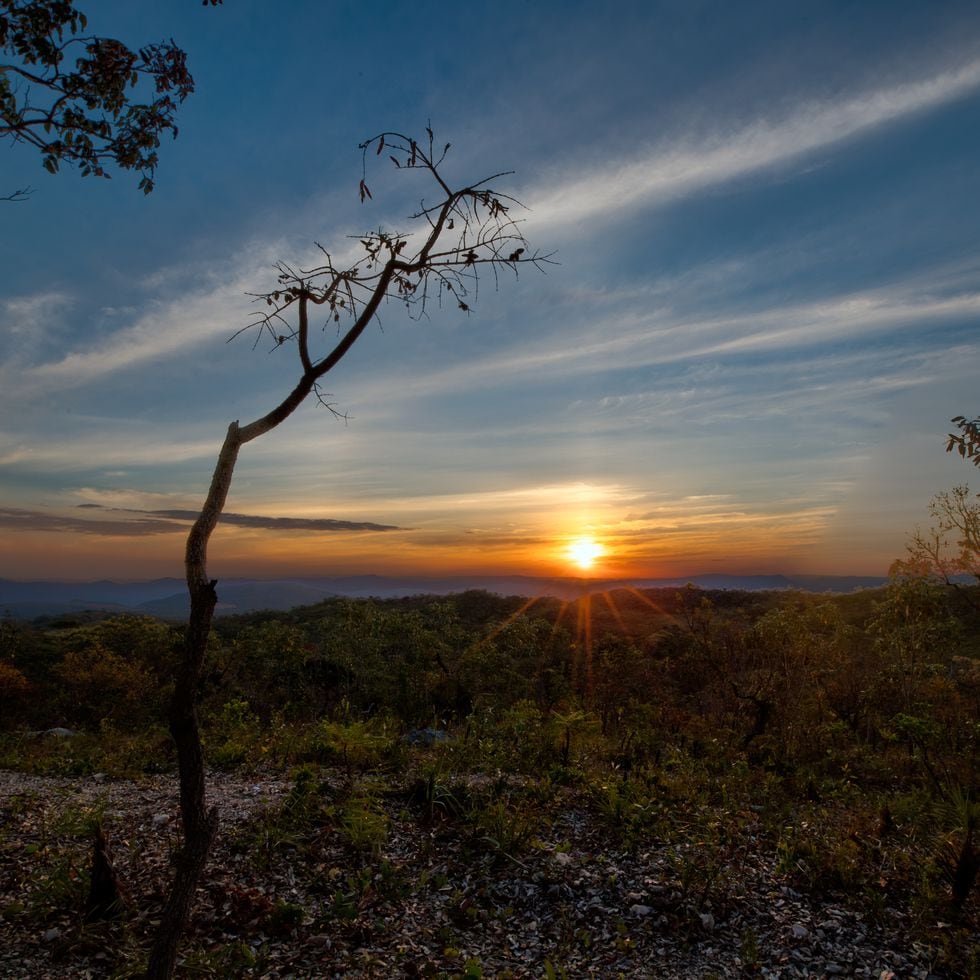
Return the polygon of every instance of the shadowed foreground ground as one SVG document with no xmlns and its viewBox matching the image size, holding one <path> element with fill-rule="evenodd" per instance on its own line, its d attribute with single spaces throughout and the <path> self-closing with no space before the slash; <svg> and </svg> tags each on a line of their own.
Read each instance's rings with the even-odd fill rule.
<svg viewBox="0 0 980 980">
<path fill-rule="evenodd" d="M 292 977 L 617 977 L 920 977 L 956 975 L 940 967 L 937 951 L 911 940 L 907 914 L 893 907 L 884 891 L 876 908 L 855 908 L 854 895 L 802 893 L 761 834 L 756 837 L 753 812 L 733 814 L 737 836 L 719 827 L 711 841 L 624 841 L 611 834 L 595 809 L 570 788 L 522 815 L 491 805 L 478 833 L 452 819 L 452 802 L 415 790 L 379 792 L 377 805 L 329 807 L 344 796 L 345 774 L 323 771 L 301 791 L 285 778 L 214 774 L 211 786 L 224 826 L 196 906 L 181 975 Z M 178 837 L 171 779 L 48 778 L 0 771 L 0 976 L 15 978 L 128 976 L 135 971 L 161 903 L 164 878 Z M 128 914 L 117 923 L 81 927 L 92 815 L 99 811 L 130 900 Z M 311 834 L 310 807 L 331 815 Z M 507 799 L 506 779 L 493 779 L 499 800 Z M 474 793 L 486 788 L 473 776 Z"/>
</svg>

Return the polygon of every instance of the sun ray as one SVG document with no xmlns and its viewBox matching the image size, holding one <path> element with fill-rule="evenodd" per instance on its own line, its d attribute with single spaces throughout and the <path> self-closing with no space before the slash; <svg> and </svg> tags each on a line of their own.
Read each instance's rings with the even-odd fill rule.
<svg viewBox="0 0 980 980">
<path fill-rule="evenodd" d="M 585 663 L 585 675 L 586 706 L 591 707 L 593 700 L 594 685 L 593 680 L 592 635 L 592 592 L 586 592 L 583 601 L 585 612 L 585 641 L 584 645 Z"/>
<path fill-rule="evenodd" d="M 571 663 L 572 673 L 571 679 L 573 688 L 583 690 L 587 706 L 591 704 L 594 686 L 593 681 L 593 638 L 591 601 L 592 593 L 586 590 L 576 602 L 577 614 L 574 651 Z"/>
<path fill-rule="evenodd" d="M 632 637 L 632 633 L 627 627 L 617 606 L 616 605 L 611 593 L 603 590 L 600 594 L 620 628 L 624 636 Z"/>
<path fill-rule="evenodd" d="M 626 586 L 625 590 L 655 611 L 669 618 L 679 625 L 683 621 L 675 614 L 663 608 L 663 607 L 646 596 L 633 586 Z"/>
<path fill-rule="evenodd" d="M 552 627 L 550 639 L 553 642 L 558 632 L 562 620 L 570 606 L 569 602 L 563 599 L 557 616 Z"/>
<path fill-rule="evenodd" d="M 485 637 L 476 645 L 491 642 L 498 636 L 518 618 L 530 609 L 540 600 L 541 596 L 535 596 L 530 598 L 525 602 L 515 611 L 500 623 Z"/>
</svg>

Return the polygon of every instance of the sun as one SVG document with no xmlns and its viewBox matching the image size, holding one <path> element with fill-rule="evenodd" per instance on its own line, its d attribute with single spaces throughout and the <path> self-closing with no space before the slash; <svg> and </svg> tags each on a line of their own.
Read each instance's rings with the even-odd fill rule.
<svg viewBox="0 0 980 980">
<path fill-rule="evenodd" d="M 567 555 L 569 560 L 584 570 L 588 570 L 592 568 L 597 558 L 601 557 L 604 553 L 604 548 L 591 537 L 583 536 L 572 540 L 567 549 Z"/>
</svg>

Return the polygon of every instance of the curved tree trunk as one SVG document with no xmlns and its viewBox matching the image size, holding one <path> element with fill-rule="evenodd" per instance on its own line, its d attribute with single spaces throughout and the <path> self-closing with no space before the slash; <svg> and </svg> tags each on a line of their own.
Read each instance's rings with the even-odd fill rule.
<svg viewBox="0 0 980 980">
<path fill-rule="evenodd" d="M 170 727 L 178 755 L 183 840 L 173 882 L 150 955 L 146 976 L 152 980 L 168 980 L 173 975 L 179 943 L 218 828 L 218 812 L 206 806 L 205 762 L 199 732 L 196 705 L 201 672 L 217 598 L 216 581 L 208 578 L 206 564 L 208 543 L 223 511 L 241 446 L 277 427 L 297 409 L 325 375 L 347 354 L 387 298 L 409 306 L 417 293 L 424 312 L 429 279 L 435 279 L 440 297 L 444 290 L 456 296 L 461 310 L 470 309 L 463 300 L 478 265 L 515 270 L 520 262 L 539 266 L 550 259 L 537 253 L 524 257 L 526 242 L 516 223 L 506 215 L 512 198 L 498 199 L 486 185 L 492 177 L 453 192 L 438 173 L 448 147 L 435 159 L 432 130 L 428 128 L 428 152 L 418 141 L 396 133 L 383 133 L 362 145 L 362 151 L 374 145 L 378 156 L 386 144 L 404 155 L 404 164 L 391 157 L 397 167 L 425 169 L 446 196 L 439 205 L 422 208 L 414 217 L 427 223 L 423 241 L 411 259 L 402 254 L 408 239 L 379 232 L 362 241 L 368 261 L 343 270 L 335 267 L 327 252 L 324 266 L 301 274 L 280 265 L 280 287 L 264 297 L 272 311 L 259 319 L 257 326 L 272 333 L 280 347 L 288 338 L 296 340 L 301 372 L 294 389 L 270 412 L 244 426 L 231 422 L 222 446 L 205 503 L 188 536 L 185 557 L 186 581 L 191 603 L 186 636 L 170 708 Z M 339 324 L 342 312 L 353 320 L 329 352 L 319 359 L 310 356 L 310 304 L 326 307 L 332 321 Z M 296 304 L 297 328 L 281 335 L 285 311 Z M 455 236 L 446 248 L 437 247 L 442 235 L 456 227 Z M 362 178 L 360 197 L 371 196 Z"/>
<path fill-rule="evenodd" d="M 184 842 L 178 857 L 175 876 L 151 953 L 146 977 L 150 980 L 169 980 L 174 971 L 179 941 L 184 929 L 196 889 L 218 829 L 217 808 L 207 810 L 204 759 L 199 732 L 196 706 L 198 685 L 217 598 L 216 581 L 208 579 L 206 567 L 207 544 L 224 508 L 242 439 L 238 422 L 230 425 L 223 444 L 204 506 L 188 537 L 185 556 L 185 573 L 191 604 L 183 656 L 179 669 L 170 708 L 170 729 L 177 749 Z"/>
<path fill-rule="evenodd" d="M 207 545 L 224 509 L 241 446 L 273 429 L 291 415 L 313 389 L 316 381 L 346 351 L 367 324 L 360 319 L 338 347 L 340 354 L 305 372 L 289 395 L 269 413 L 243 427 L 236 421 L 229 425 L 201 512 L 188 534 L 185 555 L 185 576 L 191 604 L 182 660 L 179 666 L 170 708 L 170 728 L 177 750 L 180 790 L 180 805 L 184 837 L 174 878 L 150 956 L 146 977 L 150 980 L 170 980 L 175 967 L 178 947 L 200 879 L 218 829 L 218 812 L 206 806 L 205 766 L 197 718 L 197 691 L 217 598 L 216 581 L 207 578 Z M 378 304 L 368 304 L 367 320 L 373 315 Z"/>
<path fill-rule="evenodd" d="M 202 873 L 218 830 L 218 811 L 206 805 L 205 763 L 197 719 L 197 692 L 217 598 L 216 581 L 207 578 L 207 546 L 223 512 L 241 445 L 272 430 L 294 412 L 313 388 L 318 374 L 307 370 L 291 393 L 268 414 L 242 428 L 236 420 L 230 424 L 217 461 L 206 500 L 188 536 L 185 553 L 185 576 L 191 604 L 183 653 L 170 706 L 170 729 L 177 749 L 183 841 L 177 860 L 174 878 L 149 959 L 146 980 L 168 980 L 173 976 L 178 948 Z"/>
</svg>

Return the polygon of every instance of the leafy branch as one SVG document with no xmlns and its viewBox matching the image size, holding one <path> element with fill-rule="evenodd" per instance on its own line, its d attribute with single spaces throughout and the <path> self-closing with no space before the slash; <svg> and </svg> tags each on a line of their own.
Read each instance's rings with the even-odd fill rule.
<svg viewBox="0 0 980 980">
<path fill-rule="evenodd" d="M 963 416 L 956 416 L 950 421 L 960 429 L 961 435 L 949 433 L 946 448 L 947 452 L 957 451 L 962 458 L 972 461 L 974 465 L 980 467 L 980 417 L 970 420 Z"/>
<path fill-rule="evenodd" d="M 87 20 L 71 0 L 1 0 L 0 12 L 0 136 L 33 146 L 40 152 L 45 169 L 55 174 L 62 163 L 78 167 L 82 175 L 109 178 L 108 164 L 140 174 L 139 188 L 146 194 L 152 192 L 162 134 L 178 135 L 175 117 L 180 103 L 194 91 L 194 81 L 187 68 L 185 52 L 171 40 L 132 50 L 116 39 L 86 35 Z"/>
</svg>

